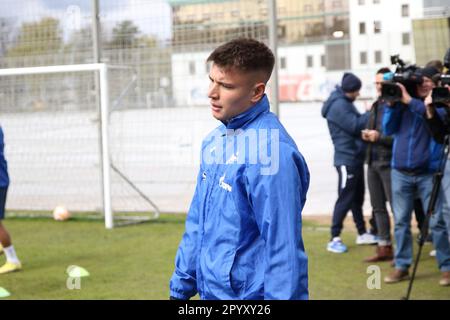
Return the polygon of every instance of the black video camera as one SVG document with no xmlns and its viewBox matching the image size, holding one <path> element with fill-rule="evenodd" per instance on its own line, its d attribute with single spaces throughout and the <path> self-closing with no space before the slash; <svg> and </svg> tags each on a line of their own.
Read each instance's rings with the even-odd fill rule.
<svg viewBox="0 0 450 320">
<path fill-rule="evenodd" d="M 450 104 L 450 90 L 445 86 L 450 86 L 450 47 L 446 53 L 444 57 L 444 67 L 446 68 L 446 72 L 440 75 L 438 79 L 440 86 L 433 89 L 432 93 L 432 97 L 433 105 L 438 108 L 442 107 L 446 107 L 449 102 Z"/>
<path fill-rule="evenodd" d="M 400 101 L 402 98 L 402 92 L 400 87 L 395 83 L 400 83 L 405 86 L 408 93 L 413 97 L 417 98 L 417 90 L 416 86 L 423 83 L 423 76 L 419 71 L 419 67 L 413 64 L 406 65 L 406 63 L 397 55 L 393 55 L 391 58 L 391 64 L 396 65 L 395 73 L 386 74 L 384 78 L 385 82 L 383 82 L 381 92 L 381 97 L 384 101 L 394 103 Z"/>
</svg>

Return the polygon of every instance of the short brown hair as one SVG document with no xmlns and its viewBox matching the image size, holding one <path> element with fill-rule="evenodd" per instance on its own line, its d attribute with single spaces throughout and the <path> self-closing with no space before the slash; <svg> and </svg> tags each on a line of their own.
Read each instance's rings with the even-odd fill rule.
<svg viewBox="0 0 450 320">
<path fill-rule="evenodd" d="M 238 38 L 224 44 L 215 49 L 210 55 L 207 60 L 207 62 L 212 62 L 221 67 L 226 68 L 231 68 L 233 67 L 241 71 L 248 72 L 262 71 L 265 75 L 265 81 L 267 82 L 271 75 L 275 62 L 275 58 L 272 52 L 264 43 L 248 38 Z"/>
<path fill-rule="evenodd" d="M 428 67 L 433 67 L 441 73 L 443 72 L 444 66 L 442 62 L 443 61 L 437 60 L 431 60 L 425 65 L 426 69 Z"/>
</svg>

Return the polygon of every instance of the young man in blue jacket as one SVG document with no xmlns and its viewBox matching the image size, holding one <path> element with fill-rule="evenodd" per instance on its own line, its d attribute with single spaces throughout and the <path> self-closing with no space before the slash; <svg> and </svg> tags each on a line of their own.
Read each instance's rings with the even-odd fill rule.
<svg viewBox="0 0 450 320">
<path fill-rule="evenodd" d="M 175 259 L 175 270 L 170 282 L 170 299 L 188 299 L 198 293 L 201 299 L 308 299 L 308 284 L 307 259 L 302 238 L 302 212 L 309 184 L 309 172 L 306 164 L 296 145 L 274 114 L 269 111 L 269 103 L 265 93 L 266 84 L 270 77 L 274 64 L 274 56 L 268 47 L 252 39 L 237 39 L 220 46 L 212 52 L 207 61 L 211 63 L 209 93 L 212 116 L 223 123 L 202 142 L 202 155 L 195 193 L 186 219 L 186 228 Z"/>
<path fill-rule="evenodd" d="M 22 267 L 11 241 L 11 238 L 8 232 L 4 226 L 2 222 L 5 216 L 5 207 L 8 187 L 9 185 L 9 177 L 7 169 L 7 164 L 6 160 L 4 156 L 4 137 L 2 128 L 0 126 L 0 254 L 4 253 L 6 256 L 6 262 L 0 269 L 0 274 L 4 274 L 20 270 Z"/>
<path fill-rule="evenodd" d="M 345 218 L 349 210 L 352 211 L 358 234 L 356 241 L 357 245 L 368 244 L 375 244 L 376 240 L 374 235 L 367 233 L 362 209 L 363 205 L 365 188 L 364 181 L 364 168 L 365 148 L 361 132 L 365 129 L 369 117 L 369 113 L 360 114 L 353 103 L 359 95 L 362 84 L 359 78 L 351 73 L 345 73 L 342 79 L 341 86 L 337 86 L 323 106 L 322 115 L 327 121 L 329 130 L 334 147 L 334 165 L 338 173 L 338 196 L 333 213 L 330 241 L 327 246 L 327 250 L 334 253 L 343 253 L 347 251 L 347 247 L 342 241 L 340 236 Z"/>
<path fill-rule="evenodd" d="M 425 121 L 426 108 L 423 100 L 428 96 L 434 86 L 432 79 L 438 72 L 435 68 L 430 67 L 420 70 L 424 83 L 416 85 L 415 89 L 417 98 L 413 98 L 402 84 L 398 84 L 402 91 L 401 101 L 391 105 L 386 105 L 383 121 L 383 130 L 385 135 L 394 135 L 393 154 L 391 163 L 392 199 L 395 226 L 394 231 L 396 246 L 394 254 L 395 264 L 395 270 L 383 280 L 387 283 L 395 283 L 409 278 L 409 268 L 412 264 L 413 242 L 411 231 L 411 215 L 414 203 L 415 193 L 419 194 L 424 208 L 428 209 L 433 183 L 433 175 L 438 169 L 442 146 L 433 139 Z M 442 193 L 437 198 L 433 216 L 430 221 L 430 227 L 435 248 L 438 265 L 442 273 L 441 285 L 447 285 L 450 273 L 450 248 L 446 226 L 442 214 Z"/>
</svg>

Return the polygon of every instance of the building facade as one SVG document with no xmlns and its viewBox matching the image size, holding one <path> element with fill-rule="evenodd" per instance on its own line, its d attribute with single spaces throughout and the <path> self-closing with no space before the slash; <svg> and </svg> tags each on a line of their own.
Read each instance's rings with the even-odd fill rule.
<svg viewBox="0 0 450 320">
<path fill-rule="evenodd" d="M 349 12 L 347 0 L 320 1 L 308 0 L 278 0 L 277 6 L 280 78 L 280 100 L 285 101 L 313 100 L 321 99 L 323 88 L 329 87 L 330 81 L 324 73 L 350 68 Z M 268 15 L 267 0 L 168 0 L 172 7 L 173 19 L 173 42 L 172 67 L 173 91 L 177 105 L 201 105 L 208 101 L 204 98 L 206 91 L 207 67 L 204 62 L 210 51 L 220 44 L 240 36 L 256 38 L 268 42 Z"/>
<path fill-rule="evenodd" d="M 331 1 L 295 0 L 277 0 L 278 36 L 279 98 L 283 102 L 314 101 L 325 99 L 336 84 L 340 82 L 343 72 L 351 70 L 363 80 L 362 97 L 372 99 L 375 95 L 374 74 L 380 67 L 391 66 L 390 56 L 398 54 L 406 62 L 424 64 L 435 51 L 440 53 L 433 59 L 440 59 L 445 52 L 442 48 L 448 45 L 449 29 L 448 14 L 450 5 L 448 1 L 416 0 L 335 0 Z M 205 98 L 208 68 L 205 63 L 208 53 L 220 44 L 240 36 L 256 38 L 268 42 L 268 18 L 267 0 L 169 0 L 173 14 L 173 40 L 172 71 L 175 99 L 179 105 L 195 105 L 208 104 Z M 422 39 L 436 38 L 431 43 Z"/>
</svg>

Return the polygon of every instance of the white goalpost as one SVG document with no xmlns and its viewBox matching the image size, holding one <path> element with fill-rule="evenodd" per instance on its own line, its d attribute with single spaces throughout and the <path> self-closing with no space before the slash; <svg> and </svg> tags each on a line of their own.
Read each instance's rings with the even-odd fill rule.
<svg viewBox="0 0 450 320">
<path fill-rule="evenodd" d="M 100 126 L 98 134 L 100 135 L 99 143 L 100 161 L 99 160 L 100 167 L 99 174 L 101 182 L 102 210 L 104 215 L 105 226 L 108 230 L 114 227 L 114 221 L 112 204 L 111 199 L 111 169 L 113 169 L 128 186 L 155 209 L 155 219 L 159 214 L 159 210 L 155 204 L 128 179 L 126 175 L 114 166 L 111 159 L 109 133 L 110 99 L 108 77 L 108 70 L 116 68 L 103 63 L 96 63 L 92 64 L 64 65 L 55 66 L 33 67 L 0 69 L 0 79 L 4 82 L 7 77 L 21 77 L 37 75 L 66 74 L 89 72 L 98 73 L 100 92 L 99 98 L 100 106 L 99 114 Z M 41 190 L 38 194 L 31 202 L 38 201 Z M 32 167 L 35 160 L 32 159 L 28 161 Z M 20 125 L 20 119 L 17 119 L 16 126 Z M 78 201 L 84 201 L 80 195 Z M 75 192 L 73 197 L 79 197 Z M 79 132 L 83 136 L 82 128 Z M 28 183 L 26 179 L 23 179 L 24 183 Z M 67 134 L 73 137 L 74 133 Z M 77 173 L 73 173 L 74 177 L 76 178 Z M 64 140 L 61 144 L 67 144 Z M 11 149 L 16 148 L 12 144 Z M 44 162 L 46 156 L 42 156 Z M 27 153 L 26 149 L 23 153 Z M 12 180 L 14 183 L 14 176 Z M 71 178 L 65 180 L 71 180 Z M 83 187 L 78 188 L 83 189 Z"/>
</svg>

